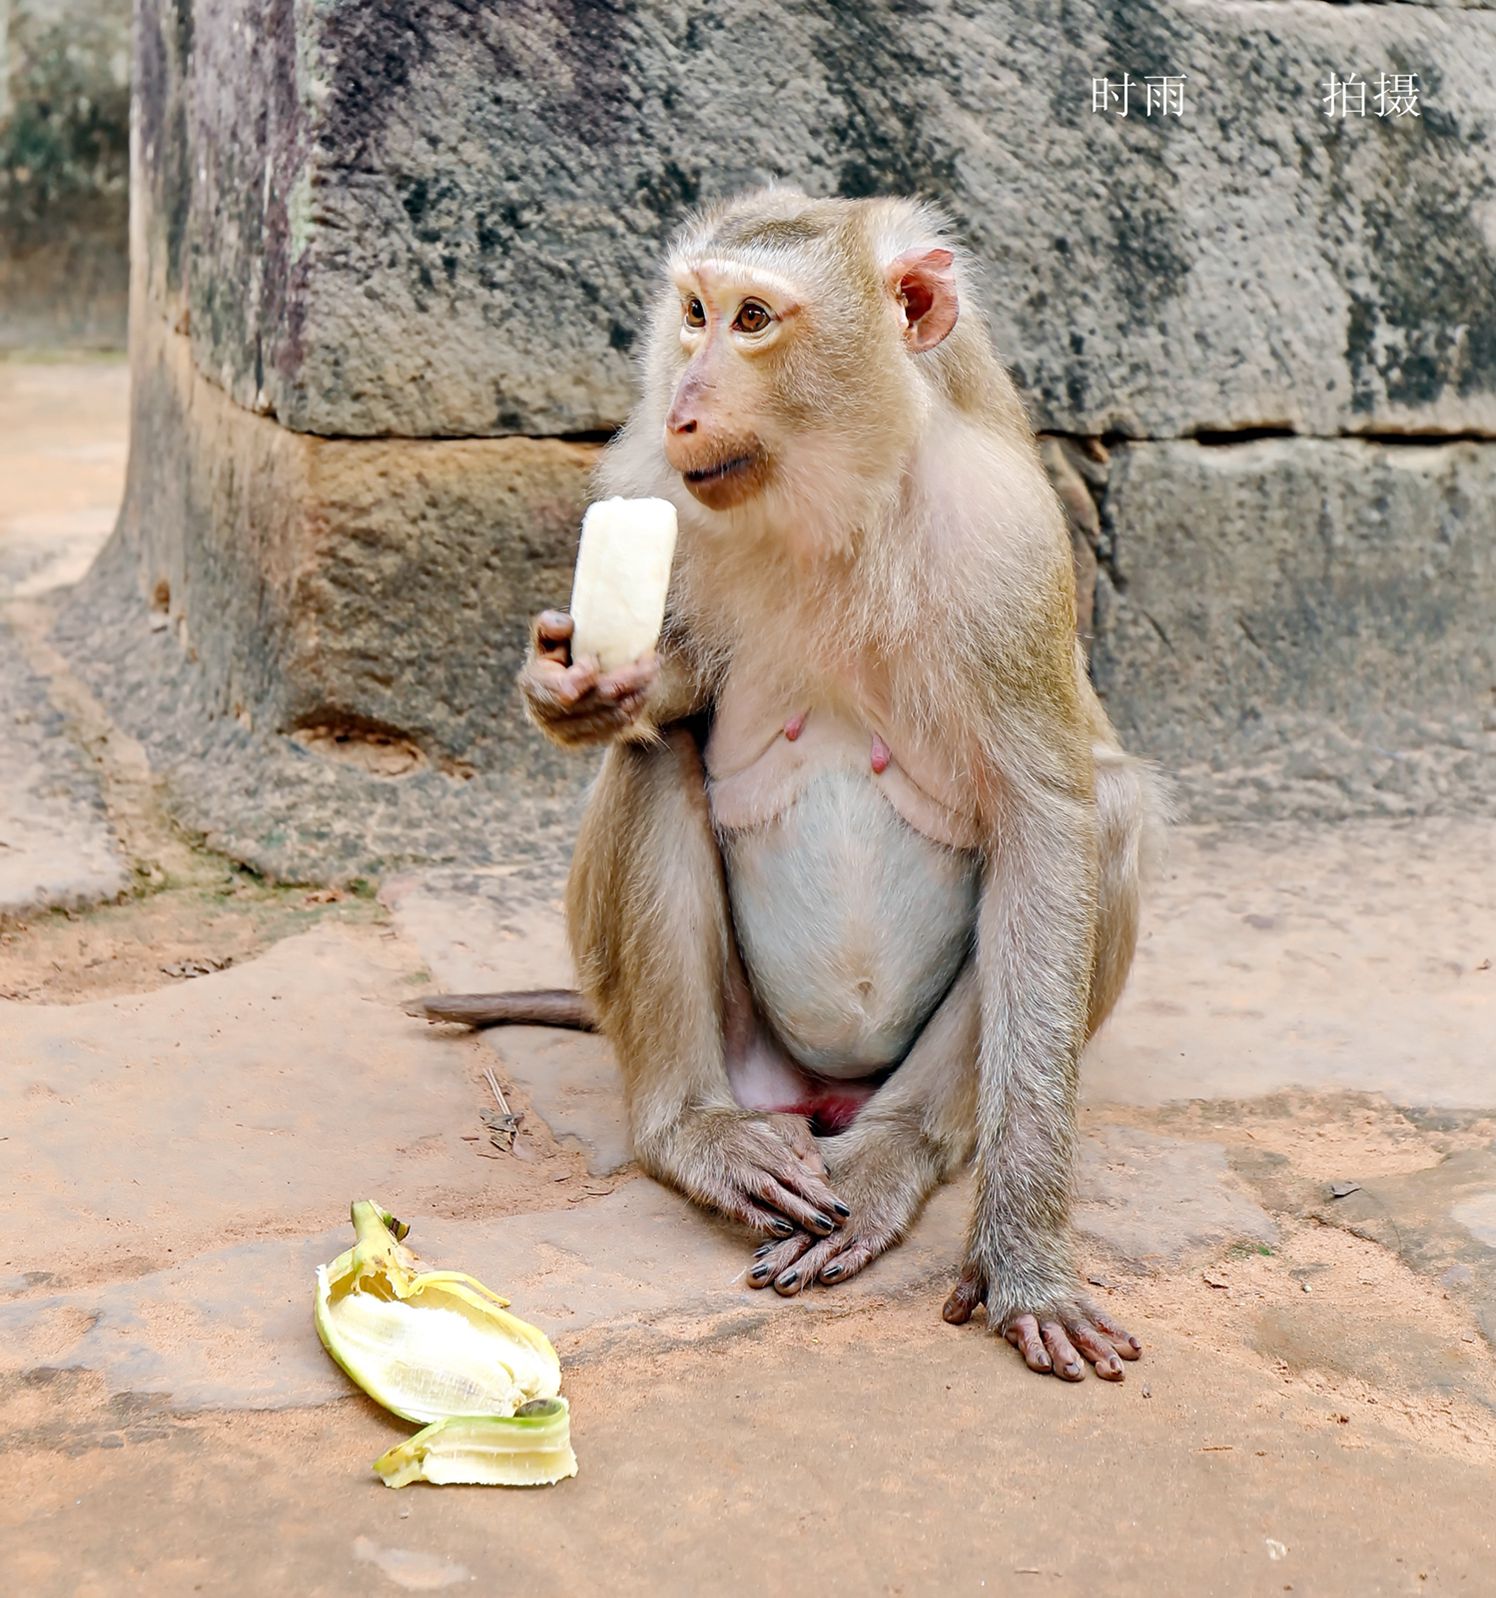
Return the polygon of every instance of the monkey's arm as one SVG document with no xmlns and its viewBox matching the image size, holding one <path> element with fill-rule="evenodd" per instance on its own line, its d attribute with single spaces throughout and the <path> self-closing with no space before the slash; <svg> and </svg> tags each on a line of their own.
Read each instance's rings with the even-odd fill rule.
<svg viewBox="0 0 1496 1598">
<path fill-rule="evenodd" d="M 733 1097 L 726 1066 L 727 1050 L 744 1046 L 752 1028 L 751 1000 L 735 944 L 719 850 L 711 820 L 700 753 L 690 729 L 675 724 L 650 741 L 618 741 L 608 750 L 577 839 L 567 890 L 568 930 L 578 977 L 623 1072 L 635 1151 L 644 1167 L 697 1201 L 763 1232 L 785 1237 L 799 1226 L 824 1237 L 849 1210 L 830 1188 L 803 1119 L 744 1112 Z"/>
<path fill-rule="evenodd" d="M 962 1322 L 984 1301 L 990 1326 L 1019 1348 L 1031 1368 L 1079 1380 L 1085 1356 L 1105 1378 L 1121 1379 L 1121 1357 L 1136 1358 L 1138 1342 L 1108 1320 L 1078 1292 L 1070 1232 L 1078 1063 L 1087 1032 L 1090 977 L 1097 933 L 1098 841 L 1091 758 L 1083 721 L 1066 693 L 1038 695 L 1000 721 L 989 785 L 989 841 L 978 920 L 976 957 L 980 1003 L 975 1149 L 976 1193 L 963 1272 L 944 1310 L 947 1321 Z"/>
</svg>

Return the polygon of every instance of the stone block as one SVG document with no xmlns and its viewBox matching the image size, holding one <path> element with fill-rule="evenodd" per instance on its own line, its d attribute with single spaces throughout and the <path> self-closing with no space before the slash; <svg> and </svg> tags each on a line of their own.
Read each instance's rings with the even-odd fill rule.
<svg viewBox="0 0 1496 1598">
<path fill-rule="evenodd" d="M 1490 181 L 1496 15 L 1399 4 L 1356 11 L 1308 3 L 1204 8 L 1175 0 L 1031 0 L 785 7 L 758 0 L 702 12 L 672 0 L 570 13 L 541 0 L 478 8 L 456 0 L 200 1 L 193 12 L 143 0 L 138 31 L 142 223 L 159 301 L 188 309 L 197 364 L 244 405 L 272 411 L 290 428 L 327 434 L 565 433 L 616 426 L 630 403 L 630 369 L 661 243 L 689 205 L 774 179 L 842 195 L 916 190 L 948 204 L 987 272 L 998 341 L 1030 392 L 1039 425 L 1062 431 L 1157 436 L 1270 424 L 1318 434 L 1386 428 L 1496 430 L 1496 299 Z M 1330 71 L 1419 73 L 1420 116 L 1327 118 L 1320 84 Z M 1186 74 L 1184 116 L 1141 115 L 1144 76 Z M 1092 113 L 1092 77 L 1134 78 L 1129 116 Z"/>
<path fill-rule="evenodd" d="M 311 753 L 393 779 L 429 767 L 460 776 L 471 769 L 536 763 L 546 746 L 522 720 L 513 681 L 526 649 L 526 617 L 546 605 L 565 602 L 594 448 L 562 441 L 519 438 L 447 440 L 330 439 L 295 433 L 243 409 L 195 371 L 184 339 L 155 320 L 136 330 L 132 427 L 136 456 L 117 539 L 137 570 L 140 631 L 151 620 L 178 640 L 215 711 L 270 734 L 292 737 Z"/>
<path fill-rule="evenodd" d="M 1114 454 L 1105 496 L 1093 663 L 1097 683 L 1129 747 L 1182 772 L 1191 791 L 1215 814 L 1404 813 L 1455 802 L 1483 807 L 1492 799 L 1496 729 L 1496 446 L 1473 442 L 1440 445 L 1274 439 L 1220 448 L 1184 441 L 1124 446 Z"/>
</svg>

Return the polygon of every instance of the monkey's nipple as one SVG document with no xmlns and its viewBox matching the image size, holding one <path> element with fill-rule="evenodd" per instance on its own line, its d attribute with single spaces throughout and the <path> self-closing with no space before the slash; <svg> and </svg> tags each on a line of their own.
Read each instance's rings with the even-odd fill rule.
<svg viewBox="0 0 1496 1598">
<path fill-rule="evenodd" d="M 871 765 L 875 774 L 882 774 L 892 761 L 892 751 L 880 735 L 874 732 L 871 741 Z"/>
<path fill-rule="evenodd" d="M 803 711 L 795 714 L 784 725 L 784 735 L 788 741 L 796 741 L 802 733 L 809 712 Z"/>
</svg>

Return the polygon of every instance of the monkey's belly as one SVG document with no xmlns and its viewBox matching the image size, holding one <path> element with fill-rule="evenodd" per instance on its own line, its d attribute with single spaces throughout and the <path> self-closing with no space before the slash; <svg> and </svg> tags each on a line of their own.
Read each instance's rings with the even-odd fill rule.
<svg viewBox="0 0 1496 1598">
<path fill-rule="evenodd" d="M 759 1008 L 788 1051 L 805 1067 L 827 1077 L 856 1078 L 899 1063 L 951 983 L 973 940 L 979 875 L 974 855 L 930 841 L 901 819 L 865 774 L 832 769 L 810 780 L 784 812 L 770 822 L 726 834 L 723 849 L 737 938 Z"/>
</svg>

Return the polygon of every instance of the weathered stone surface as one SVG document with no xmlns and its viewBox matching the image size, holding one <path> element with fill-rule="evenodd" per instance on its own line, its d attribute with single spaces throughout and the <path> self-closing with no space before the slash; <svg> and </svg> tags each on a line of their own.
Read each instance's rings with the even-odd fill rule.
<svg viewBox="0 0 1496 1598">
<path fill-rule="evenodd" d="M 590 762 L 562 759 L 523 719 L 514 685 L 531 613 L 566 599 L 594 448 L 558 440 L 330 440 L 295 434 L 236 406 L 193 370 L 185 340 L 147 318 L 136 323 L 131 429 L 146 465 L 132 471 L 117 531 L 95 569 L 62 606 L 58 641 L 118 721 L 143 742 L 169 785 L 175 814 L 228 853 L 282 879 L 356 878 L 416 859 L 488 862 L 512 851 L 499 837 L 508 818 L 524 852 L 568 809 Z"/>
<path fill-rule="evenodd" d="M 425 874 L 386 882 L 380 897 L 392 910 L 402 934 L 418 947 L 432 974 L 433 992 L 471 992 L 575 986 L 555 884 L 510 871 Z M 594 1036 L 551 1028 L 505 1027 L 483 1033 L 485 1043 L 501 1058 L 503 1076 L 523 1090 L 531 1104 L 557 1138 L 579 1147 L 592 1174 L 608 1175 L 631 1161 L 631 1145 L 617 1067 L 607 1043 Z"/>
<path fill-rule="evenodd" d="M 129 0 L 9 0 L 0 10 L 0 350 L 63 345 L 121 348 L 125 342 L 128 266 L 127 238 L 130 24 Z"/>
<path fill-rule="evenodd" d="M 1131 1264 L 1154 1266 L 1221 1251 L 1237 1243 L 1275 1243 L 1277 1230 L 1261 1206 L 1235 1186 L 1222 1145 L 1206 1141 L 1186 1141 L 1127 1126 L 1102 1126 L 1082 1142 L 1076 1222 L 1079 1229 Z"/>
<path fill-rule="evenodd" d="M 11 628 L 0 614 L 0 838 L 0 919 L 32 911 L 76 907 L 117 896 L 129 885 L 130 873 L 116 845 L 95 771 L 71 739 L 62 716 L 51 706 L 44 681 L 31 669 Z"/>
<path fill-rule="evenodd" d="M 1448 804 L 1490 808 L 1496 790 L 1496 445 L 1464 442 L 1435 448 L 1350 441 L 1268 440 L 1222 448 L 1183 442 L 1127 446 L 1114 454 L 1103 505 L 1102 569 L 1098 575 L 1093 665 L 1097 683 L 1129 747 L 1181 773 L 1201 812 L 1220 814 L 1411 813 Z"/>
<path fill-rule="evenodd" d="M 1400 1176 L 1370 1178 L 1346 1197 L 1326 1200 L 1320 1211 L 1322 1218 L 1377 1242 L 1399 1255 L 1409 1266 L 1431 1279 L 1438 1278 L 1450 1294 L 1470 1301 L 1487 1339 L 1496 1345 L 1496 1147 L 1458 1152 L 1429 1169 Z"/>
<path fill-rule="evenodd" d="M 341 1216 L 352 1198 L 372 1194 L 413 1207 L 462 1205 L 502 1192 L 503 1173 L 474 1153 L 485 1095 L 474 1066 L 482 1051 L 469 1040 L 436 1051 L 397 1006 L 421 981 L 415 950 L 372 929 L 324 924 L 234 968 L 132 997 L 58 1006 L 0 1001 L 0 1067 L 8 1135 L 0 1177 L 0 1202 L 28 1219 L 0 1244 L 0 1280 L 33 1270 L 65 1275 L 83 1258 L 156 1263 L 160 1240 L 168 1237 L 179 1255 L 274 1231 L 317 1230 Z"/>
<path fill-rule="evenodd" d="M 745 1287 L 750 1246 L 738 1229 L 714 1220 L 657 1184 L 641 1177 L 602 1198 L 558 1210 L 492 1219 L 429 1219 L 399 1202 L 414 1228 L 410 1244 L 432 1263 L 465 1269 L 497 1287 L 554 1339 L 569 1366 L 629 1348 L 655 1352 L 689 1340 L 754 1331 L 788 1316 L 835 1317 L 864 1308 L 872 1301 L 943 1291 L 959 1258 L 970 1195 L 965 1183 L 938 1190 L 907 1240 L 847 1285 L 786 1300 Z M 285 1408 L 327 1402 L 350 1390 L 318 1342 L 309 1311 L 314 1269 L 348 1247 L 346 1226 L 307 1237 L 267 1239 L 214 1250 L 137 1278 L 0 1303 L 0 1345 L 17 1369 L 41 1362 L 100 1374 L 111 1391 L 163 1396 L 175 1410 Z M 1138 1266 L 1170 1263 L 1235 1241 L 1273 1238 L 1267 1216 L 1231 1189 L 1218 1147 L 1109 1128 L 1082 1146 L 1084 1200 L 1076 1218 L 1082 1234 Z M 167 1317 L 177 1333 L 169 1342 L 151 1333 Z"/>
<path fill-rule="evenodd" d="M 575 13 L 540 0 L 477 9 L 454 0 L 345 0 L 318 6 L 206 0 L 186 27 L 165 0 L 144 0 L 138 31 L 143 222 L 158 306 L 187 306 L 197 363 L 245 405 L 272 409 L 288 427 L 327 434 L 557 433 L 616 425 L 629 403 L 629 364 L 660 242 L 686 205 L 773 178 L 841 194 L 918 190 L 948 202 L 990 273 L 998 340 L 1031 393 L 1042 426 L 1154 436 L 1267 424 L 1321 433 L 1394 427 L 1496 430 L 1496 302 L 1489 159 L 1496 18 L 1486 12 L 1399 5 L 1345 11 L 1316 3 L 1201 8 L 1174 0 L 936 3 L 918 7 L 744 4 L 703 13 L 676 0 Z M 1419 118 L 1330 120 L 1322 113 L 1320 80 L 1345 69 L 1418 71 L 1424 94 Z M 1093 75 L 1188 74 L 1184 117 L 1093 115 Z"/>
<path fill-rule="evenodd" d="M 1272 834 L 1178 829 L 1145 910 L 1144 932 L 1130 982 L 1117 1011 L 1087 1051 L 1082 1068 L 1083 1090 L 1091 1102 L 1153 1105 L 1183 1100 L 1249 1099 L 1291 1088 L 1378 1092 L 1399 1106 L 1496 1109 L 1490 1044 L 1496 1030 L 1496 911 L 1489 885 L 1496 880 L 1496 831 L 1487 820 L 1423 824 L 1417 831 L 1388 822 Z"/>
<path fill-rule="evenodd" d="M 563 1359 L 572 1364 L 629 1345 L 653 1351 L 726 1330 L 752 1330 L 784 1315 L 836 1316 L 880 1298 L 943 1285 L 957 1256 L 964 1196 L 954 1188 L 939 1194 L 910 1240 L 841 1290 L 786 1299 L 747 1288 L 744 1280 L 752 1251 L 741 1232 L 712 1220 L 654 1182 L 638 1178 L 606 1198 L 570 1208 L 493 1220 L 438 1220 L 407 1209 L 413 1247 L 435 1264 L 465 1269 L 498 1289 L 556 1340 Z M 139 1279 L 0 1305 L 0 1334 L 9 1360 L 23 1366 L 37 1359 L 29 1350 L 70 1324 L 79 1335 L 47 1356 L 46 1362 L 98 1371 L 114 1391 L 166 1394 L 178 1408 L 281 1408 L 331 1401 L 352 1389 L 319 1344 L 310 1313 L 314 1270 L 349 1246 L 347 1226 L 306 1237 L 270 1240 L 214 1251 Z M 190 1317 L 195 1334 L 166 1349 L 145 1333 L 154 1317 Z"/>
<path fill-rule="evenodd" d="M 522 721 L 513 682 L 526 646 L 526 617 L 565 598 L 594 450 L 556 440 L 375 441 L 329 440 L 296 434 L 241 409 L 193 371 L 184 340 L 149 323 L 136 338 L 133 427 L 155 450 L 151 470 L 132 473 L 117 538 L 135 556 L 142 589 L 157 617 L 199 667 L 203 690 L 223 713 L 278 734 L 343 734 L 343 756 L 353 759 L 362 734 L 391 735 L 411 746 L 411 763 L 446 769 L 512 763 L 517 742 L 529 758 L 542 747 Z M 314 736 L 314 748 L 339 752 Z"/>
</svg>

